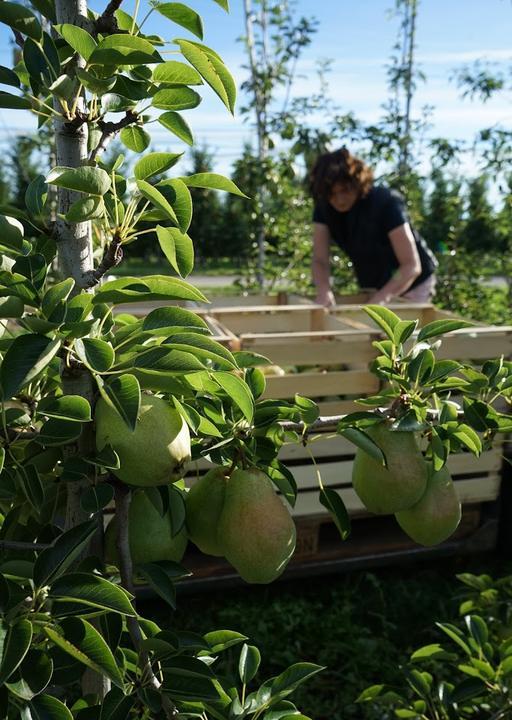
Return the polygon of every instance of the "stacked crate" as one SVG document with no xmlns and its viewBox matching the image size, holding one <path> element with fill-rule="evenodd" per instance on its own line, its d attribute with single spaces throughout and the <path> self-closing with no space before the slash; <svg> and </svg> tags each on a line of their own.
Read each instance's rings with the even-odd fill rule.
<svg viewBox="0 0 512 720">
<path fill-rule="evenodd" d="M 457 532 L 450 541 L 433 550 L 420 549 L 405 536 L 392 517 L 369 516 L 352 487 L 351 478 L 355 447 L 332 430 L 318 434 L 310 445 L 324 484 L 340 492 L 353 521 L 354 529 L 350 540 L 342 543 L 328 514 L 318 500 L 318 481 L 308 450 L 301 445 L 291 445 L 283 447 L 280 457 L 294 475 L 298 488 L 297 501 L 292 511 L 298 530 L 297 550 L 287 575 L 303 571 L 314 572 L 337 566 L 348 567 L 355 563 L 376 563 L 407 554 L 462 552 L 474 549 L 484 550 L 495 546 L 497 530 L 496 504 L 500 491 L 502 448 L 497 446 L 477 459 L 467 452 L 450 457 L 449 465 L 463 508 L 463 519 Z M 266 356 L 274 366 L 281 369 L 278 374 L 268 375 L 264 397 L 291 399 L 297 392 L 317 401 L 321 415 L 337 415 L 361 409 L 354 400 L 376 393 L 381 385 L 367 366 L 378 354 L 371 341 L 382 338 L 382 332 L 376 328 L 360 304 L 364 296 L 351 296 L 329 310 L 305 300 L 282 295 L 271 298 L 257 298 L 266 304 L 233 306 L 230 300 L 216 301 L 206 308 L 199 309 L 231 348 L 252 351 Z M 437 357 L 481 364 L 484 360 L 501 356 L 512 357 L 512 327 L 477 326 L 444 335 Z M 230 575 L 229 567 L 218 559 L 199 557 L 192 550 L 187 559 L 195 574 L 195 582 L 206 582 Z M 400 301 L 389 306 L 403 319 L 418 319 L 420 326 L 438 319 L 454 317 L 428 304 L 408 304 Z M 205 472 L 207 464 L 203 463 L 198 472 Z"/>
</svg>

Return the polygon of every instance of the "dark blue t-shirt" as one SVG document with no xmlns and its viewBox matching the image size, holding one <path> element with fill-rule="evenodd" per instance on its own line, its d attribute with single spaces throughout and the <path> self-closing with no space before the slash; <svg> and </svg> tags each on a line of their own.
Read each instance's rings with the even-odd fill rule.
<svg viewBox="0 0 512 720">
<path fill-rule="evenodd" d="M 346 212 L 338 212 L 327 202 L 315 205 L 313 221 L 327 225 L 332 238 L 348 256 L 352 262 L 359 285 L 363 288 L 379 289 L 387 283 L 399 266 L 397 259 L 388 236 L 389 232 L 402 225 L 409 222 L 402 197 L 396 192 L 382 186 L 374 186 L 365 197 L 358 199 L 352 208 Z M 421 237 L 413 230 L 422 270 L 408 290 L 422 283 L 434 272 L 437 262 Z"/>
</svg>

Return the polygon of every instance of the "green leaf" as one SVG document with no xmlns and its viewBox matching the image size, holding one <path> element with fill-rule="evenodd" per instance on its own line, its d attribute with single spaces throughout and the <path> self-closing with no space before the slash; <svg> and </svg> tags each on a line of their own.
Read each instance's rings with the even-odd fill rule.
<svg viewBox="0 0 512 720">
<path fill-rule="evenodd" d="M 140 407 L 141 397 L 141 392 L 139 382 L 135 376 L 130 374 L 124 374 L 113 378 L 103 386 L 103 393 L 107 398 L 131 431 L 135 430 Z"/>
<path fill-rule="evenodd" d="M 385 466 L 386 466 L 386 459 L 384 454 L 382 451 L 369 435 L 368 435 L 361 429 L 353 427 L 346 428 L 339 428 L 338 433 L 368 454 L 375 460 Z"/>
<path fill-rule="evenodd" d="M 116 83 L 116 76 L 108 77 L 98 77 L 93 72 L 87 71 L 81 68 L 76 68 L 75 72 L 78 79 L 83 86 L 93 94 L 102 95 L 112 90 Z"/>
<path fill-rule="evenodd" d="M 480 455 L 482 451 L 482 443 L 480 438 L 473 428 L 466 424 L 460 424 L 458 428 L 451 434 L 463 445 L 476 455 Z"/>
<path fill-rule="evenodd" d="M 36 16 L 29 9 L 18 3 L 5 1 L 0 3 L 0 21 L 15 30 L 31 38 L 36 41 L 40 41 L 42 37 L 42 27 Z"/>
<path fill-rule="evenodd" d="M 393 312 L 384 306 L 378 305 L 367 305 L 363 309 L 385 333 L 390 340 L 394 340 L 394 332 L 395 328 L 401 321 L 399 317 Z"/>
<path fill-rule="evenodd" d="M 20 89 L 21 83 L 18 77 L 14 71 L 9 68 L 4 66 L 0 66 L 0 84 L 3 84 L 15 87 Z M 194 74 L 196 71 L 190 68 Z"/>
<path fill-rule="evenodd" d="M 46 179 L 47 183 L 51 184 L 71 190 L 96 195 L 103 195 L 110 189 L 111 181 L 107 172 L 100 168 L 88 166 L 82 166 L 77 168 L 59 167 L 53 168 Z"/>
<path fill-rule="evenodd" d="M 58 536 L 51 547 L 42 551 L 35 562 L 33 576 L 36 587 L 42 587 L 51 583 L 68 569 L 80 555 L 96 531 L 98 526 L 94 520 L 89 520 L 74 527 Z"/>
<path fill-rule="evenodd" d="M 12 273 L 18 273 L 26 277 L 37 290 L 40 290 L 44 284 L 48 268 L 48 264 L 46 259 L 42 254 L 36 253 L 25 256 L 18 256 L 12 268 Z"/>
<path fill-rule="evenodd" d="M 29 213 L 34 216 L 37 217 L 43 214 L 47 196 L 47 185 L 43 175 L 37 175 L 29 184 L 25 193 L 25 202 Z"/>
<path fill-rule="evenodd" d="M 48 396 L 42 398 L 39 402 L 36 409 L 38 414 L 45 415 L 49 417 L 62 418 L 77 422 L 88 422 L 92 420 L 91 413 L 91 409 L 88 400 L 82 396 L 74 395 L 64 395 L 57 397 Z"/>
<path fill-rule="evenodd" d="M 68 298 L 75 284 L 74 278 L 68 278 L 54 285 L 53 285 L 47 290 L 43 297 L 41 305 L 41 309 L 44 315 L 47 319 L 51 318 L 59 307 L 62 307 L 64 311 L 62 316 L 65 316 L 66 307 L 65 302 Z"/>
<path fill-rule="evenodd" d="M 31 5 L 35 8 L 45 17 L 53 22 L 56 22 L 55 0 L 31 0 Z"/>
<path fill-rule="evenodd" d="M 473 327 L 474 323 L 462 320 L 457 320 L 443 319 L 434 321 L 424 326 L 419 332 L 417 340 L 420 342 L 429 338 L 437 336 L 459 329 Z"/>
<path fill-rule="evenodd" d="M 136 616 L 130 601 L 130 595 L 121 588 L 102 577 L 92 574 L 76 572 L 65 575 L 55 581 L 51 586 L 49 594 L 52 598 L 57 598 L 72 602 L 80 603 L 129 616 Z"/>
<path fill-rule="evenodd" d="M 29 100 L 23 97 L 9 93 L 4 91 L 0 91 L 0 108 L 18 110 L 27 110 L 31 109 L 31 104 Z M 6 3 L 4 2 L 0 3 L 0 8 Z"/>
<path fill-rule="evenodd" d="M 151 588 L 174 610 L 176 609 L 176 592 L 173 580 L 166 572 L 161 563 L 147 563 L 137 566 L 137 569 L 147 581 Z"/>
<path fill-rule="evenodd" d="M 40 478 L 36 468 L 32 465 L 29 465 L 23 468 L 19 468 L 18 478 L 25 496 L 28 501 L 37 515 L 44 503 L 45 497 L 44 489 Z"/>
<path fill-rule="evenodd" d="M 115 358 L 115 353 L 111 344 L 98 338 L 85 338 L 81 339 L 77 339 L 74 346 L 77 354 L 81 361 L 90 369 L 96 372 L 101 373 L 108 371 L 113 365 Z"/>
<path fill-rule="evenodd" d="M 153 300 L 189 300 L 201 302 L 207 302 L 205 296 L 198 290 L 191 285 L 180 279 L 156 275 L 154 276 L 146 276 L 142 279 L 131 277 L 121 278 L 107 282 L 97 291 L 93 299 L 93 304 L 104 303 L 112 303 L 117 304 L 139 302 Z"/>
<path fill-rule="evenodd" d="M 320 413 L 318 405 L 310 399 L 298 394 L 296 394 L 294 398 L 294 403 L 299 409 L 302 421 L 308 424 L 315 422 L 318 418 Z"/>
<path fill-rule="evenodd" d="M 189 187 L 195 187 L 223 191 L 246 198 L 248 197 L 229 179 L 220 174 L 210 172 L 198 173 L 179 178 Z"/>
<path fill-rule="evenodd" d="M 236 85 L 229 71 L 219 57 L 208 48 L 202 44 L 181 39 L 174 40 L 179 47 L 182 54 L 199 73 L 210 86 L 233 115 L 236 99 Z"/>
<path fill-rule="evenodd" d="M 333 518 L 342 540 L 346 540 L 350 534 L 350 518 L 342 498 L 340 494 L 333 489 L 322 487 L 319 494 L 320 503 L 327 509 Z"/>
<path fill-rule="evenodd" d="M 212 338 L 203 336 L 196 333 L 187 333 L 183 332 L 174 334 L 162 343 L 161 347 L 166 347 L 191 353 L 198 357 L 211 360 L 225 369 L 229 370 L 233 370 L 237 368 L 235 359 L 230 351 Z"/>
<path fill-rule="evenodd" d="M 158 122 L 180 139 L 189 145 L 193 145 L 194 142 L 192 132 L 186 120 L 178 113 L 173 111 L 162 113 L 158 118 Z"/>
<path fill-rule="evenodd" d="M 252 681 L 256 675 L 261 661 L 261 655 L 258 648 L 244 643 L 241 650 L 239 661 L 239 676 L 242 683 L 246 685 Z"/>
<path fill-rule="evenodd" d="M 312 663 L 301 662 L 291 666 L 273 680 L 271 687 L 271 697 L 285 697 L 294 691 L 298 686 L 323 670 L 323 667 Z"/>
<path fill-rule="evenodd" d="M 203 80 L 197 71 L 189 65 L 178 61 L 167 61 L 156 66 L 152 75 L 152 81 L 157 84 L 166 83 L 176 86 L 181 85 L 187 86 L 192 85 L 199 85 L 203 84 Z"/>
<path fill-rule="evenodd" d="M 163 194 L 156 188 L 149 183 L 143 180 L 137 180 L 136 183 L 139 190 L 143 196 L 147 199 L 159 210 L 163 213 L 164 217 L 170 220 L 177 226 L 179 225 L 179 221 L 172 207 Z"/>
<path fill-rule="evenodd" d="M 214 380 L 227 394 L 234 404 L 239 407 L 248 422 L 252 421 L 254 413 L 254 401 L 249 388 L 245 382 L 235 375 L 228 372 L 218 371 L 211 376 Z"/>
<path fill-rule="evenodd" d="M 195 108 L 201 103 L 201 97 L 197 92 L 188 87 L 178 87 L 176 88 L 168 88 L 157 91 L 153 97 L 152 106 L 158 109 L 170 111 L 176 111 Z"/>
<path fill-rule="evenodd" d="M 89 64 L 93 65 L 97 64 L 101 65 L 114 66 L 135 65 L 162 62 L 162 58 L 149 41 L 137 36 L 126 34 L 114 34 L 106 37 L 100 42 L 89 57 Z"/>
<path fill-rule="evenodd" d="M 184 4 L 175 2 L 167 2 L 165 3 L 159 3 L 155 5 L 155 9 L 161 14 L 172 21 L 188 30 L 202 41 L 203 37 L 203 26 L 201 18 L 196 12 Z"/>
<path fill-rule="evenodd" d="M 428 381 L 435 363 L 435 357 L 433 353 L 430 349 L 424 349 L 417 354 L 410 362 L 407 369 L 407 377 L 414 383 L 424 383 Z"/>
<path fill-rule="evenodd" d="M 189 310 L 175 306 L 171 307 L 163 307 L 154 309 L 144 317 L 142 327 L 143 331 L 164 336 L 172 332 L 188 330 L 187 331 L 201 332 L 201 334 L 209 333 L 208 327 L 204 320 L 198 315 Z"/>
<path fill-rule="evenodd" d="M 114 498 L 114 489 L 109 483 L 105 482 L 98 485 L 92 486 L 81 493 L 80 498 L 80 505 L 83 510 L 88 513 L 96 513 L 105 508 Z"/>
<path fill-rule="evenodd" d="M 29 650 L 23 661 L 19 667 L 17 673 L 18 679 L 6 684 L 12 694 L 26 701 L 30 700 L 35 696 L 40 694 L 48 685 L 51 679 L 53 671 L 53 663 L 51 658 L 46 652 L 38 650 Z"/>
<path fill-rule="evenodd" d="M 215 655 L 216 654 L 241 643 L 248 639 L 247 636 L 231 630 L 219 630 L 217 631 L 212 631 L 207 633 L 203 636 L 205 641 L 210 647 L 210 652 Z"/>
<path fill-rule="evenodd" d="M 152 152 L 147 154 L 138 160 L 134 167 L 134 175 L 137 180 L 144 180 L 151 176 L 163 173 L 167 170 L 175 165 L 183 155 L 183 153 Z"/>
<path fill-rule="evenodd" d="M 39 434 L 39 440 L 42 444 L 50 446 L 66 445 L 78 439 L 82 432 L 82 425 L 79 423 L 58 418 L 50 418 L 42 424 Z"/>
<path fill-rule="evenodd" d="M 190 192 L 185 184 L 180 178 L 168 179 L 158 183 L 158 188 L 166 198 L 173 208 L 181 231 L 185 234 L 191 224 L 193 210 L 192 205 L 192 200 Z"/>
<path fill-rule="evenodd" d="M 159 243 L 164 254 L 173 269 L 182 277 L 186 277 L 193 270 L 194 262 L 194 249 L 192 240 L 187 234 L 182 232 L 179 228 L 174 228 L 164 227 L 157 225 L 156 230 Z"/>
<path fill-rule="evenodd" d="M 110 649 L 97 630 L 86 620 L 76 617 L 70 617 L 61 621 L 62 635 L 52 628 L 46 627 L 45 632 L 56 645 L 76 659 L 99 674 L 107 677 L 119 688 L 123 689 L 123 678 Z"/>
<path fill-rule="evenodd" d="M 29 704 L 30 712 L 30 716 L 27 717 L 23 716 L 23 720 L 73 720 L 73 716 L 70 710 L 58 699 L 52 695 L 42 694 L 32 699 Z"/>
<path fill-rule="evenodd" d="M 67 24 L 55 25 L 57 31 L 73 49 L 76 52 L 88 62 L 93 52 L 97 48 L 97 44 L 93 37 L 84 29 L 77 25 Z"/>
<path fill-rule="evenodd" d="M 21 252 L 23 251 L 23 247 L 24 229 L 22 223 L 16 219 L 5 215 L 0 215 L 0 244 L 1 246 Z"/>
<path fill-rule="evenodd" d="M 229 7 L 228 0 L 214 0 L 214 2 L 227 12 L 229 12 Z"/>
<path fill-rule="evenodd" d="M 394 330 L 394 335 L 393 340 L 394 344 L 399 345 L 405 343 L 408 338 L 413 334 L 417 326 L 418 322 L 417 320 L 412 320 L 408 321 L 401 321 L 395 325 Z"/>
<path fill-rule="evenodd" d="M 172 665 L 166 668 L 164 660 L 162 671 L 163 677 L 162 690 L 172 698 L 178 700 L 189 700 L 194 702 L 210 700 L 214 701 L 219 699 L 219 693 L 217 689 L 212 671 L 206 664 L 197 658 L 177 655 L 171 658 Z"/>
<path fill-rule="evenodd" d="M 97 218 L 103 215 L 105 208 L 103 197 L 94 195 L 82 198 L 72 203 L 68 211 L 65 215 L 65 218 L 68 222 L 73 223 L 84 222 L 88 220 Z"/>
<path fill-rule="evenodd" d="M 34 334 L 27 334 L 16 337 L 5 354 L 0 370 L 0 386 L 5 400 L 13 396 L 22 388 L 42 373 L 59 351 L 61 343 L 59 339 L 53 340 L 45 336 Z"/>
<path fill-rule="evenodd" d="M 129 149 L 138 153 L 142 153 L 149 146 L 151 138 L 149 134 L 141 127 L 137 125 L 132 125 L 122 129 L 119 136 L 120 141 Z"/>
<path fill-rule="evenodd" d="M 0 686 L 5 682 L 20 665 L 30 648 L 33 632 L 32 623 L 25 619 L 20 619 L 9 627 L 3 645 L 3 650 L 0 665 Z"/>
<path fill-rule="evenodd" d="M 205 365 L 191 353 L 173 349 L 170 347 L 159 346 L 152 347 L 137 354 L 133 361 L 134 368 L 148 370 L 162 374 L 181 373 L 204 369 Z"/>
</svg>

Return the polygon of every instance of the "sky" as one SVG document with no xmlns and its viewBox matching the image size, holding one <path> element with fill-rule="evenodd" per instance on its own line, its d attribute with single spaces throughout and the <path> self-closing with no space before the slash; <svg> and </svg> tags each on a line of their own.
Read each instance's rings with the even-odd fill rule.
<svg viewBox="0 0 512 720">
<path fill-rule="evenodd" d="M 419 0 L 416 51 L 420 68 L 426 76 L 426 82 L 419 82 L 412 109 L 418 113 L 423 105 L 433 106 L 431 135 L 469 141 L 480 128 L 498 124 L 508 128 L 512 126 L 512 93 L 503 92 L 485 104 L 463 100 L 453 77 L 455 70 L 476 60 L 486 60 L 510 72 L 512 25 L 512 0 Z M 331 59 L 332 65 L 329 80 L 330 98 L 345 112 L 351 111 L 363 121 L 372 122 L 378 119 L 388 94 L 386 70 L 397 34 L 398 21 L 388 13 L 395 0 L 296 0 L 296 14 L 318 19 L 318 29 L 310 46 L 305 49 L 298 66 L 298 77 L 292 93 L 304 95 L 317 89 L 316 67 L 318 60 Z M 194 132 L 197 145 L 206 145 L 216 157 L 216 171 L 228 173 L 232 162 L 239 155 L 244 142 L 255 138 L 251 124 L 236 113 L 233 119 L 212 91 L 202 88 L 203 102 L 198 108 L 185 114 Z M 244 47 L 237 39 L 244 33 L 243 0 L 230 0 L 231 11 L 228 15 L 212 0 L 186 0 L 203 16 L 205 31 L 204 42 L 220 54 L 239 85 L 246 77 Z M 10 142 L 15 135 L 33 125 L 24 112 L 0 110 L 0 142 Z M 187 37 L 187 32 L 154 12 L 144 26 L 146 32 L 157 33 L 170 40 L 174 37 Z M 163 128 L 155 124 L 151 128 L 154 149 L 176 151 L 179 143 Z M 10 58 L 9 34 L 5 26 L 0 26 L 0 63 L 8 66 Z M 101 11 L 104 3 L 93 0 L 90 6 Z M 128 12 L 133 6 L 133 0 L 126 0 L 122 5 Z M 142 0 L 141 7 L 149 4 Z"/>
</svg>

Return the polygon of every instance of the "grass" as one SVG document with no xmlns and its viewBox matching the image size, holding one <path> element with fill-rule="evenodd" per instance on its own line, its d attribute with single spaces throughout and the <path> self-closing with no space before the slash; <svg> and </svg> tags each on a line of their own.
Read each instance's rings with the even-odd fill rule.
<svg viewBox="0 0 512 720">
<path fill-rule="evenodd" d="M 296 693 L 294 698 L 301 711 L 315 720 L 382 720 L 382 710 L 356 704 L 355 700 L 361 691 L 372 684 L 397 682 L 399 675 L 399 667 L 417 646 L 441 640 L 434 628 L 435 621 L 449 621 L 456 617 L 461 586 L 454 576 L 460 572 L 488 572 L 497 576 L 511 570 L 500 561 L 486 557 L 477 557 L 368 572 L 360 572 L 258 587 L 249 586 L 178 598 L 178 611 L 170 618 L 160 603 L 154 603 L 150 611 L 163 625 L 203 633 L 213 629 L 229 629 L 244 632 L 261 651 L 263 660 L 258 681 L 277 674 L 293 663 L 303 660 L 325 665 L 326 669 Z M 236 672 L 237 654 L 234 650 L 227 659 L 231 672 Z"/>
</svg>

